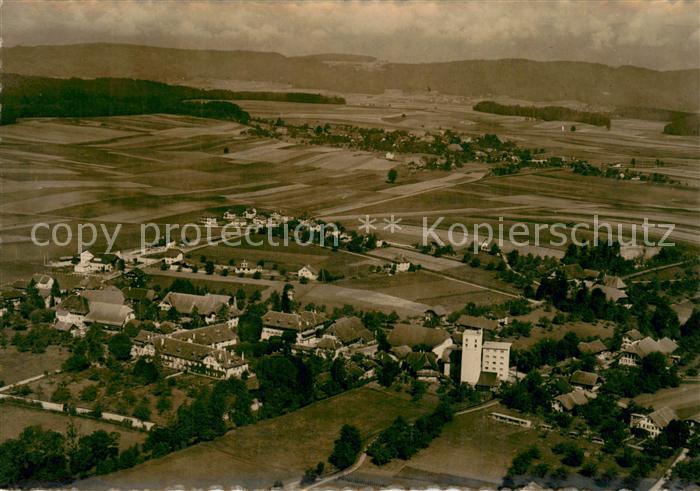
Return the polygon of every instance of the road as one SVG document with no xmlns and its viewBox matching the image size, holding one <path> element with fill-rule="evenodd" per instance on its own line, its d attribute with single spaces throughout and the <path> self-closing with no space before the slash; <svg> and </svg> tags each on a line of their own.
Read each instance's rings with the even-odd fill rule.
<svg viewBox="0 0 700 491">
<path fill-rule="evenodd" d="M 631 278 L 652 272 L 670 268 L 682 265 L 690 261 L 682 261 L 673 263 L 652 268 L 632 273 L 622 277 L 622 279 L 627 279 Z"/>
<path fill-rule="evenodd" d="M 688 448 L 683 448 L 681 452 L 678 456 L 672 463 L 664 474 L 648 491 L 660 491 L 663 489 L 667 489 L 665 485 L 670 478 L 672 473 L 673 468 L 680 462 L 684 460 L 687 456 L 688 452 Z"/>
<path fill-rule="evenodd" d="M 324 485 L 350 474 L 358 469 L 363 465 L 367 458 L 366 451 L 373 441 L 372 438 L 365 446 L 355 463 L 351 466 L 345 469 L 332 474 L 305 487 L 301 488 L 302 491 L 310 490 Z M 454 416 L 458 416 L 482 410 L 499 404 L 499 400 L 493 400 L 482 404 L 465 409 L 454 414 Z M 300 482 L 292 483 L 292 488 L 296 489 Z"/>
</svg>

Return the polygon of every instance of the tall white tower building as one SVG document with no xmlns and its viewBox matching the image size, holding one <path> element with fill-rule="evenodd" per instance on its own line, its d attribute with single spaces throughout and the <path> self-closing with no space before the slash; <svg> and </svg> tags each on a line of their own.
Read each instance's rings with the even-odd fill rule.
<svg viewBox="0 0 700 491">
<path fill-rule="evenodd" d="M 476 385 L 480 375 L 482 366 L 482 330 L 478 329 L 474 330 L 470 329 L 466 329 L 462 335 L 462 355 L 460 381 L 462 383 L 467 383 L 473 386 Z"/>
</svg>

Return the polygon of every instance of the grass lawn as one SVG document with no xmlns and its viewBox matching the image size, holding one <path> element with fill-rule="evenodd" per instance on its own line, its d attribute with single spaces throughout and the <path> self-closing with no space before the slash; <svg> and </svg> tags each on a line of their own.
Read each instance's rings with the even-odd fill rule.
<svg viewBox="0 0 700 491">
<path fill-rule="evenodd" d="M 431 410 L 437 401 L 427 394 L 421 402 L 411 402 L 407 394 L 381 389 L 363 387 L 311 405 L 292 413 L 237 429 L 214 441 L 200 444 L 128 470 L 94 478 L 76 485 L 80 488 L 91 489 L 108 487 L 131 488 L 160 488 L 178 485 L 201 488 L 216 485 L 227 487 L 238 485 L 247 488 L 269 487 L 277 480 L 283 481 L 300 479 L 305 469 L 327 460 L 342 425 L 347 423 L 357 426 L 365 439 L 386 427 L 400 414 L 408 418 L 414 418 Z"/>
<path fill-rule="evenodd" d="M 108 432 L 116 432 L 120 434 L 119 447 L 125 449 L 137 443 L 141 443 L 145 440 L 146 434 L 135 430 L 131 430 L 118 425 L 82 417 L 76 417 L 65 414 L 54 412 L 3 402 L 0 406 L 0 442 L 12 438 L 17 438 L 24 428 L 34 425 L 39 425 L 46 430 L 52 430 L 65 433 L 70 421 L 74 424 L 80 435 L 85 435 L 97 430 L 104 430 Z"/>
<path fill-rule="evenodd" d="M 68 358 L 70 354 L 67 349 L 56 346 L 49 346 L 44 353 L 39 354 L 28 352 L 18 352 L 14 346 L 10 346 L 4 349 L 0 349 L 0 386 L 7 385 L 29 378 L 40 375 L 47 371 L 52 371 L 60 368 L 63 362 Z"/>
</svg>

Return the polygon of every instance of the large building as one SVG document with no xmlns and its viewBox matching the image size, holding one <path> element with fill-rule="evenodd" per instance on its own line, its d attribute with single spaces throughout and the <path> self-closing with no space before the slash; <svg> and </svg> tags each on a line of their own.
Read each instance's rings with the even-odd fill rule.
<svg viewBox="0 0 700 491">
<path fill-rule="evenodd" d="M 482 341 L 482 330 L 465 329 L 462 334 L 462 357 L 460 382 L 475 386 L 479 378 L 481 371 Z"/>
<path fill-rule="evenodd" d="M 288 313 L 276 311 L 268 311 L 262 318 L 263 330 L 262 328 L 261 339 L 265 340 L 275 336 L 283 336 L 284 332 L 292 332 L 296 334 L 296 343 L 303 345 L 313 344 L 316 336 L 316 329 L 322 326 L 326 319 L 325 314 L 307 311 L 299 313 Z"/>
<path fill-rule="evenodd" d="M 490 341 L 483 342 L 483 329 L 466 329 L 462 334 L 462 354 L 460 382 L 475 386 L 485 374 L 495 374 L 498 381 L 508 380 L 511 343 Z"/>
</svg>

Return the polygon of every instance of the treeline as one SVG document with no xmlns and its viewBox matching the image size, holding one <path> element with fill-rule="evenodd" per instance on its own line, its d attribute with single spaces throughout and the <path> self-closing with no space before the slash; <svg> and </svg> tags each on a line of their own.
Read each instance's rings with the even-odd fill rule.
<svg viewBox="0 0 700 491">
<path fill-rule="evenodd" d="M 510 115 L 528 117 L 540 119 L 547 121 L 559 120 L 566 121 L 574 121 L 593 125 L 610 127 L 611 122 L 608 114 L 592 112 L 580 111 L 560 106 L 546 106 L 542 107 L 513 105 L 504 105 L 491 101 L 481 101 L 472 107 L 475 111 L 503 115 Z"/>
<path fill-rule="evenodd" d="M 39 426 L 26 427 L 16 439 L 9 439 L 0 444 L 0 487 L 33 487 L 40 483 L 52 485 L 66 484 L 77 478 L 84 478 L 93 474 L 103 474 L 117 470 L 131 467 L 143 461 L 138 444 L 120 452 L 118 448 L 119 433 L 97 430 L 90 434 L 79 436 L 71 423 L 66 434 L 50 430 L 44 430 Z"/>
<path fill-rule="evenodd" d="M 315 104 L 332 104 L 341 105 L 346 104 L 346 100 L 342 97 L 338 96 L 328 96 L 315 93 L 281 92 L 241 91 L 237 92 L 221 91 L 227 93 L 227 97 L 223 98 L 230 100 L 256 100 L 282 102 L 304 103 Z M 210 91 L 213 92 L 220 92 L 218 91 Z"/>
<path fill-rule="evenodd" d="M 689 136 L 700 136 L 700 114 L 685 114 L 675 119 L 670 123 L 665 126 L 663 132 L 670 135 Z"/>
<path fill-rule="evenodd" d="M 13 124 L 18 118 L 37 117 L 93 117 L 164 113 L 237 121 L 246 124 L 250 119 L 250 115 L 235 104 L 227 101 L 250 99 L 294 102 L 344 104 L 343 98 L 301 93 L 234 92 L 225 90 L 207 90 L 143 80 L 112 78 L 99 78 L 90 80 L 76 79 L 56 79 L 8 74 L 3 77 L 4 89 L 0 97 L 3 107 L 0 124 Z"/>
<path fill-rule="evenodd" d="M 442 401 L 432 413 L 419 417 L 412 426 L 400 415 L 388 428 L 381 432 L 375 441 L 369 446 L 367 453 L 372 459 L 373 464 L 383 465 L 396 458 L 407 460 L 417 453 L 421 449 L 426 448 L 434 438 L 439 436 L 445 424 L 452 420 L 453 412 L 448 402 Z"/>
</svg>

